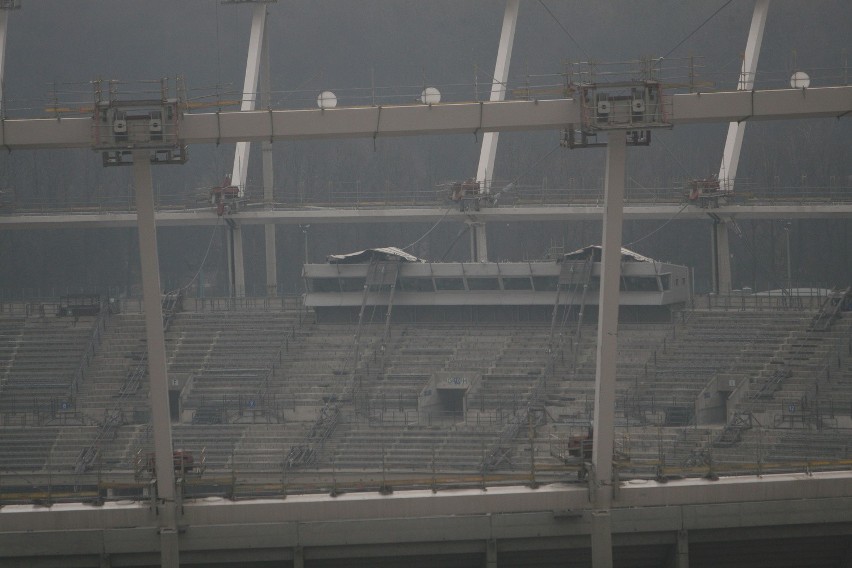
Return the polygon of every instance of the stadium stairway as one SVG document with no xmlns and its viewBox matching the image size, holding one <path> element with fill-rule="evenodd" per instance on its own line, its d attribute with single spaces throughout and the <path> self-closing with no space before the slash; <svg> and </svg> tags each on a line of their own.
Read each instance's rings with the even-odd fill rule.
<svg viewBox="0 0 852 568">
<path fill-rule="evenodd" d="M 146 347 L 145 338 L 144 318 L 142 314 L 118 314 L 110 317 L 102 339 L 101 346 L 90 364 L 89 370 L 80 388 L 79 397 L 82 412 L 92 420 L 99 420 L 115 407 L 117 399 L 127 378 L 135 369 L 145 352 Z M 138 391 L 128 394 L 126 398 L 126 408 L 135 407 L 143 410 L 147 403 L 147 381 Z"/>
</svg>

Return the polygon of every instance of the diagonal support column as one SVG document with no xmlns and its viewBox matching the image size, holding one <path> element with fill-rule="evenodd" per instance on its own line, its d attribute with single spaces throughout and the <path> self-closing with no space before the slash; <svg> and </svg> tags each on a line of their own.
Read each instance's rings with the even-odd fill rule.
<svg viewBox="0 0 852 568">
<path fill-rule="evenodd" d="M 756 0 L 737 90 L 753 90 L 755 75 L 769 7 L 769 0 Z M 741 121 L 729 124 L 723 156 L 718 177 L 721 191 L 733 192 L 747 122 Z M 714 291 L 718 293 L 729 293 L 732 288 L 732 279 L 730 265 L 730 254 L 726 224 L 714 222 L 713 229 L 712 259 Z"/>
<path fill-rule="evenodd" d="M 519 10 L 519 0 L 508 0 L 505 9 L 490 97 L 489 101 L 501 101 L 505 100 L 508 76 Z M 483 137 L 476 179 L 480 183 L 481 191 L 485 193 L 490 193 L 499 135 L 499 132 L 486 132 Z M 487 244 L 485 226 L 484 222 L 472 226 L 471 234 L 472 261 L 487 261 Z"/>
<path fill-rule="evenodd" d="M 265 43 L 266 3 L 258 3 L 254 5 L 241 107 L 241 111 L 251 111 L 256 109 L 257 101 L 257 95 L 263 49 Z M 232 257 L 232 271 L 229 275 L 229 279 L 233 284 L 232 296 L 237 297 L 245 297 L 245 289 L 243 255 L 241 228 L 237 224 L 232 231 L 234 249 Z M 250 152 L 250 142 L 237 142 L 231 178 L 233 184 L 239 188 L 239 197 L 244 198 Z"/>
<path fill-rule="evenodd" d="M 261 64 L 262 46 L 264 42 L 266 17 L 266 4 L 259 3 L 254 6 L 242 100 L 240 111 L 252 111 L 256 109 L 258 85 Z M 250 151 L 250 142 L 237 142 L 231 179 L 233 184 L 238 186 L 240 198 L 244 195 Z"/>
<path fill-rule="evenodd" d="M 612 541 L 609 511 L 613 497 L 613 466 L 617 341 L 623 212 L 626 160 L 626 138 L 623 132 L 616 131 L 609 134 L 607 146 L 599 309 L 596 366 L 595 401 L 593 426 L 594 437 L 591 484 L 590 491 L 594 508 L 592 528 L 592 554 L 594 568 L 607 568 L 612 566 Z"/>
<path fill-rule="evenodd" d="M 769 0 L 757 0 L 755 5 L 739 80 L 737 90 L 753 90 L 755 75 L 769 7 Z M 746 121 L 730 122 L 719 174 L 720 187 L 724 191 L 733 191 L 746 125 Z"/>
<path fill-rule="evenodd" d="M 161 565 L 165 567 L 178 567 L 176 494 L 168 394 L 168 386 L 162 313 L 160 280 L 156 230 L 154 215 L 154 201 L 149 150 L 133 150 L 133 167 L 136 201 L 146 334 L 148 355 L 149 388 L 154 444 L 156 487 L 158 499 L 158 517 L 161 539 Z"/>
</svg>

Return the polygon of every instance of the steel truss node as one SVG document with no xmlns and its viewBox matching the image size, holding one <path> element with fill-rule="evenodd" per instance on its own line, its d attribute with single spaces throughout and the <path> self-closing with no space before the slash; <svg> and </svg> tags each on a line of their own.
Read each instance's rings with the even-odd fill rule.
<svg viewBox="0 0 852 568">
<path fill-rule="evenodd" d="M 571 124 L 568 129 L 563 129 L 560 142 L 560 146 L 571 149 L 607 147 L 607 142 L 597 142 L 597 133 L 588 133 L 580 129 L 575 129 L 575 125 Z M 650 129 L 642 129 L 640 130 L 629 130 L 625 131 L 627 146 L 650 146 L 652 137 Z"/>
<path fill-rule="evenodd" d="M 138 150 L 150 150 L 150 164 L 182 164 L 187 160 L 186 148 L 179 137 L 184 98 L 181 94 L 181 80 L 177 79 L 174 95 L 167 79 L 160 79 L 158 98 L 151 92 L 148 98 L 138 98 L 120 97 L 114 81 L 105 82 L 98 80 L 93 83 L 95 101 L 92 120 L 92 149 L 102 152 L 104 166 L 132 165 L 133 153 Z M 149 93 L 142 90 L 143 97 Z"/>
<path fill-rule="evenodd" d="M 581 130 L 585 135 L 595 135 L 598 131 L 617 130 L 643 131 L 652 128 L 671 128 L 671 101 L 664 96 L 663 85 L 657 76 L 660 72 L 657 68 L 662 60 L 644 59 L 636 62 L 596 63 L 579 63 L 571 66 L 568 78 L 567 90 L 574 93 L 580 102 Z"/>
</svg>

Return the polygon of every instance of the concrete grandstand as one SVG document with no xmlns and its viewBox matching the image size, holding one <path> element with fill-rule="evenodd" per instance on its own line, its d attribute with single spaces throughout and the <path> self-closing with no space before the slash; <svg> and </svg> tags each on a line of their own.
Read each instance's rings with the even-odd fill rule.
<svg viewBox="0 0 852 568">
<path fill-rule="evenodd" d="M 190 461 L 175 462 L 185 503 L 217 498 L 239 499 L 294 495 L 381 493 L 426 488 L 440 493 L 493 491 L 502 486 L 584 487 L 594 396 L 595 324 L 570 316 L 567 292 L 554 321 L 469 322 L 395 321 L 386 316 L 349 323 L 319 323 L 299 299 L 188 299 L 170 304 L 166 334 L 175 448 Z M 852 466 L 848 433 L 852 423 L 852 330 L 848 290 L 825 296 L 698 298 L 679 304 L 670 321 L 624 323 L 619 326 L 615 463 L 626 490 L 638 482 L 659 487 L 719 476 L 815 475 Z M 93 316 L 57 317 L 50 302 L 5 303 L 0 316 L 2 354 L 0 464 L 0 520 L 11 517 L 12 510 L 42 506 L 55 511 L 64 503 L 145 502 L 152 497 L 151 448 L 143 324 L 139 302 L 124 301 Z M 56 562 L 39 551 L 14 545 L 5 532 L 2 565 Z M 648 539 L 621 550 L 650 566 L 670 552 Z M 145 565 L 144 555 L 113 553 L 115 565 Z M 460 552 L 454 563 L 476 562 L 479 553 Z M 559 541 L 570 550 L 584 558 L 582 542 Z M 387 304 L 391 292 L 373 291 L 374 302 Z M 85 552 L 74 563 L 98 562 Z"/>
</svg>

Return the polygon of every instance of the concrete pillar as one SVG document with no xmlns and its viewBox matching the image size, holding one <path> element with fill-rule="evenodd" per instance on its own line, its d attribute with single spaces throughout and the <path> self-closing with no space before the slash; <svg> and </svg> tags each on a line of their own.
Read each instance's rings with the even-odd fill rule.
<svg viewBox="0 0 852 568">
<path fill-rule="evenodd" d="M 229 297 L 235 297 L 234 249 L 233 242 L 233 237 L 232 222 L 229 221 L 225 235 L 227 264 L 227 293 Z"/>
<path fill-rule="evenodd" d="M 488 257 L 487 250 L 486 227 L 484 222 L 470 222 L 470 256 L 471 262 L 486 262 Z"/>
<path fill-rule="evenodd" d="M 592 559 L 592 564 L 593 568 L 612 568 L 613 564 L 612 553 L 612 542 L 611 519 L 609 510 L 595 510 L 591 512 L 591 526 L 592 532 L 591 537 Z"/>
<path fill-rule="evenodd" d="M 172 528 L 162 528 L 160 532 L 161 539 L 161 568 L 179 568 L 179 549 L 178 532 L 176 527 Z"/>
<path fill-rule="evenodd" d="M 264 226 L 265 241 L 266 293 L 267 297 L 276 297 L 278 292 L 277 277 L 277 261 L 275 236 L 276 232 L 276 224 L 267 222 Z M 264 201 L 266 207 L 271 209 L 274 203 L 273 182 L 273 167 L 272 144 L 269 140 L 261 143 L 262 159 L 263 183 Z M 268 34 L 264 32 L 262 45 L 260 86 L 262 103 L 265 108 L 269 108 L 271 104 L 270 69 L 269 57 Z"/>
<path fill-rule="evenodd" d="M 732 276 L 730 258 L 730 253 L 727 224 L 724 220 L 716 218 L 713 222 L 711 229 L 711 247 L 712 257 L 711 261 L 712 273 L 713 291 L 719 294 L 729 294 L 732 289 Z"/>
<path fill-rule="evenodd" d="M 674 568 L 689 568 L 689 547 L 688 532 L 685 530 L 680 530 L 677 534 L 677 540 L 674 560 L 673 565 Z"/>
<path fill-rule="evenodd" d="M 623 211 L 626 159 L 626 139 L 623 132 L 616 131 L 609 134 L 607 146 L 599 309 L 594 418 L 594 438 L 590 492 L 593 497 L 592 503 L 595 508 L 592 517 L 592 558 L 594 568 L 608 568 L 612 566 L 612 541 L 609 511 L 612 501 L 615 399 L 617 340 Z"/>
<path fill-rule="evenodd" d="M 293 568 L 304 568 L 304 549 L 300 546 L 298 546 L 293 549 Z"/>
<path fill-rule="evenodd" d="M 594 424 L 593 464 L 595 477 L 603 489 L 608 488 L 612 478 L 612 457 L 614 445 L 615 383 L 621 254 L 623 209 L 625 178 L 626 142 L 623 132 L 614 132 L 609 135 L 607 151 L 600 290 Z M 608 508 L 610 491 L 597 491 L 601 498 L 600 505 Z"/>
<path fill-rule="evenodd" d="M 477 238 L 476 223 L 471 221 L 467 221 L 469 228 L 468 235 L 469 233 L 469 258 L 471 262 L 476 262 L 477 258 Z"/>
<path fill-rule="evenodd" d="M 274 297 L 278 295 L 277 272 L 276 243 L 276 225 L 271 223 L 264 225 L 265 245 L 266 271 L 266 295 L 269 297 Z"/>
<path fill-rule="evenodd" d="M 245 278 L 243 254 L 243 245 L 241 225 L 235 224 L 232 229 L 233 245 L 233 263 L 234 273 L 233 277 L 234 289 L 232 296 L 239 298 L 245 297 Z"/>
<path fill-rule="evenodd" d="M 149 396 L 156 463 L 157 493 L 162 505 L 158 505 L 158 518 L 161 529 L 161 565 L 165 567 L 178 567 L 178 553 L 176 523 L 175 484 L 166 363 L 162 314 L 160 281 L 150 157 L 148 150 L 133 150 L 133 168 L 137 215 L 148 360 L 149 380 Z"/>
<path fill-rule="evenodd" d="M 497 542 L 493 539 L 489 539 L 486 544 L 486 568 L 497 568 Z"/>
</svg>

